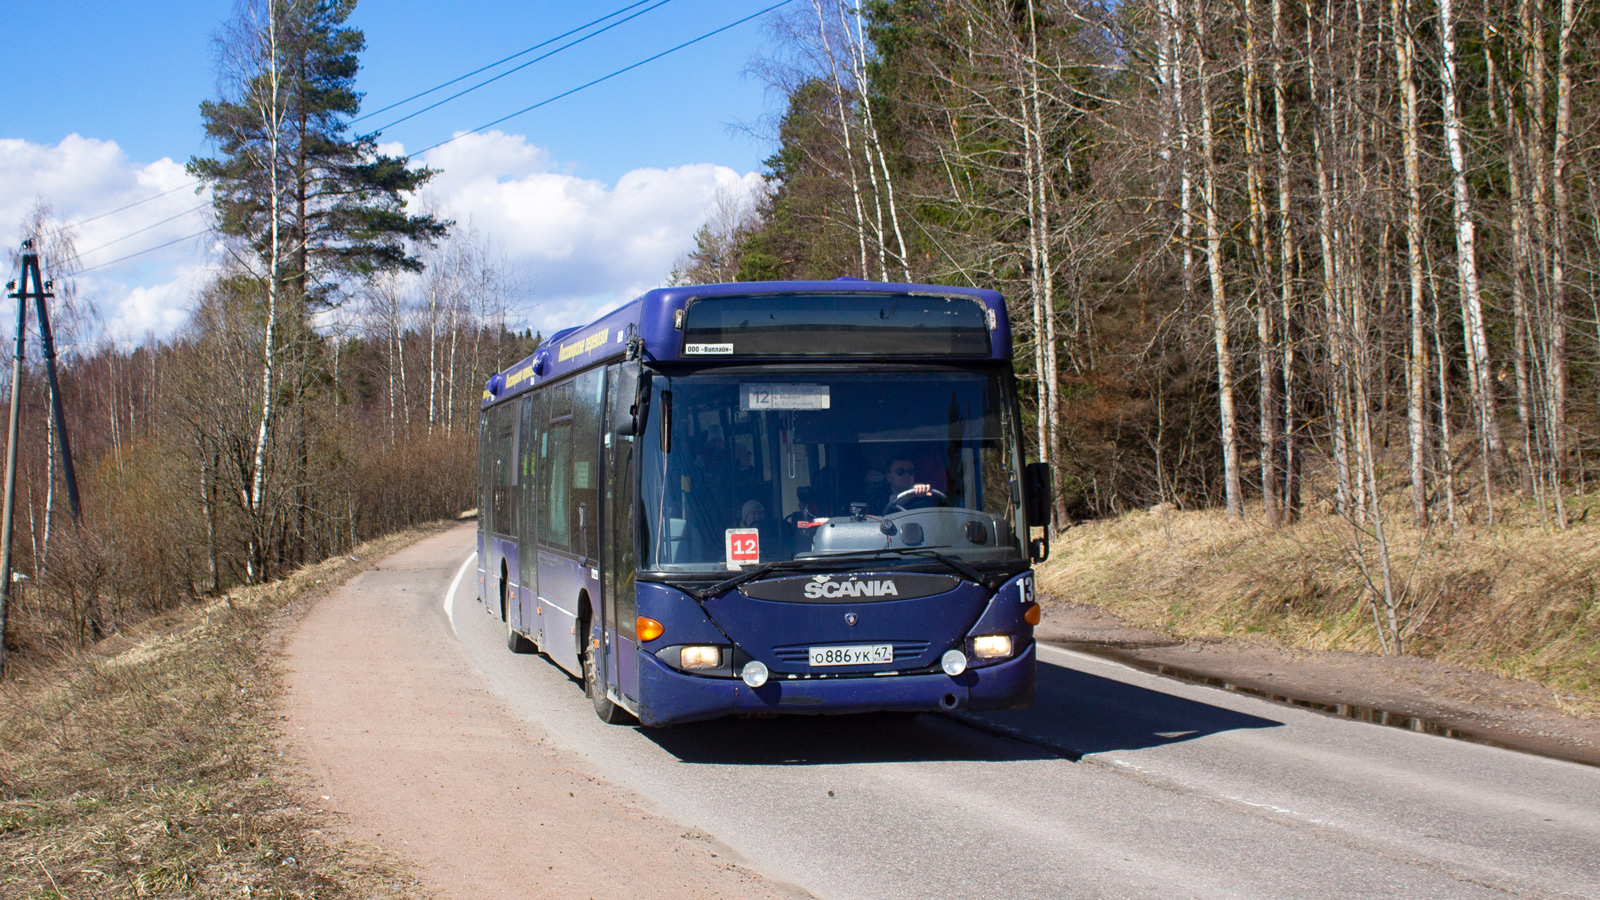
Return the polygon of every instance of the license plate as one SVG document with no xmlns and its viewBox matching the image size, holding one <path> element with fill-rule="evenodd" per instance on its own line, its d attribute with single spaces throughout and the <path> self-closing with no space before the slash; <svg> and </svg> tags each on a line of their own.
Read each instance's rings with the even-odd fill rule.
<svg viewBox="0 0 1600 900">
<path fill-rule="evenodd" d="M 809 665 L 815 667 L 879 664 L 893 662 L 893 646 L 889 643 L 875 645 L 821 646 L 809 648 Z"/>
</svg>

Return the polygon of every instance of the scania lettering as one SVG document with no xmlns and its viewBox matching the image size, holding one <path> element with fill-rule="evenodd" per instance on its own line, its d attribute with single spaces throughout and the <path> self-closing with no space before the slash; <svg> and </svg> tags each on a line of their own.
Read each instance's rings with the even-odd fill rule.
<svg viewBox="0 0 1600 900">
<path fill-rule="evenodd" d="M 882 581 L 853 581 L 838 583 L 830 581 L 819 583 L 813 582 L 805 587 L 805 595 L 810 598 L 867 597 L 899 596 L 894 583 L 891 579 Z"/>
</svg>

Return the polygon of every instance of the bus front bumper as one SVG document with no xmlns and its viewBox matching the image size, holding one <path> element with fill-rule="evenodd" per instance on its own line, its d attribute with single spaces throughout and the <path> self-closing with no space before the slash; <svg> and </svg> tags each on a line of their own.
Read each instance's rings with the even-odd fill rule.
<svg viewBox="0 0 1600 900">
<path fill-rule="evenodd" d="M 986 710 L 1026 707 L 1033 703 L 1036 674 L 1036 644 L 1030 643 L 1018 656 L 1004 662 L 970 669 L 954 677 L 941 673 L 793 679 L 776 672 L 766 684 L 753 689 L 737 679 L 691 676 L 669 668 L 650 655 L 640 653 L 640 696 L 637 714 L 643 725 L 656 726 L 707 720 L 731 715 L 846 714 L 882 711 L 923 711 Z"/>
</svg>

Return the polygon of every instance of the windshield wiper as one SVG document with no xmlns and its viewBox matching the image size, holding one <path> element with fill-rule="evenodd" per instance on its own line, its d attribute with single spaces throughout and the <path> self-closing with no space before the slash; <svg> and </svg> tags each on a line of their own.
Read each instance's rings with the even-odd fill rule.
<svg viewBox="0 0 1600 900">
<path fill-rule="evenodd" d="M 880 554 L 889 552 L 898 553 L 904 556 L 917 556 L 936 560 L 956 572 L 969 581 L 979 584 L 983 583 L 983 576 L 973 568 L 949 556 L 929 548 L 891 548 L 879 552 Z"/>
<path fill-rule="evenodd" d="M 704 589 L 692 592 L 697 599 L 704 600 L 763 577 L 776 571 L 786 571 L 805 570 L 811 568 L 831 568 L 834 562 L 853 559 L 866 560 L 881 558 L 882 551 L 851 551 L 833 555 L 777 561 L 758 566 Z"/>
<path fill-rule="evenodd" d="M 897 554 L 902 557 L 911 556 L 923 557 L 936 560 L 961 575 L 968 580 L 977 583 L 983 583 L 983 575 L 967 565 L 934 549 L 925 547 L 892 547 L 871 551 L 845 551 L 838 554 L 811 557 L 820 560 L 833 560 L 854 558 L 861 559 L 882 559 L 891 554 Z"/>
<path fill-rule="evenodd" d="M 983 574 L 954 558 L 930 548 L 885 548 L 874 551 L 846 551 L 841 553 L 779 561 L 761 565 L 728 579 L 693 593 L 698 600 L 705 600 L 778 571 L 804 570 L 810 568 L 831 568 L 834 563 L 846 561 L 867 561 L 883 559 L 894 553 L 902 557 L 919 557 L 931 559 L 941 563 L 970 582 L 983 584 Z"/>
</svg>

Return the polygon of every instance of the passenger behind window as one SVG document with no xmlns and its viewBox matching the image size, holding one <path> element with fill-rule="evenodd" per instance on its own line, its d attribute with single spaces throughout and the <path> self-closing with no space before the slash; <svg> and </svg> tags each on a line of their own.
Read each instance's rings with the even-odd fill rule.
<svg viewBox="0 0 1600 900">
<path fill-rule="evenodd" d="M 741 513 L 739 519 L 739 526 L 746 528 L 755 527 L 766 518 L 764 505 L 758 500 L 752 499 L 746 501 L 741 508 Z"/>
<path fill-rule="evenodd" d="M 760 558 L 763 562 L 792 556 L 792 552 L 782 533 L 779 522 L 766 518 L 765 505 L 758 499 L 749 499 L 742 505 L 738 523 L 739 528 L 753 528 L 757 530 L 760 544 Z"/>
</svg>

